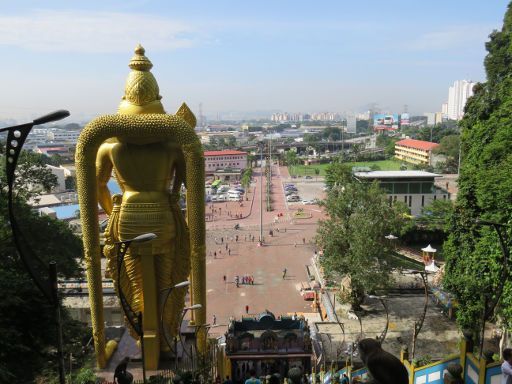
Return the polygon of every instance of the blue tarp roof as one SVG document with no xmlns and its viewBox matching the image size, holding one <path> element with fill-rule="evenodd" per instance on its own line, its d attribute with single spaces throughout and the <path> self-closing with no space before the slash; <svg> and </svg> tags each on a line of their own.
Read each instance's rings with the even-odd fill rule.
<svg viewBox="0 0 512 384">
<path fill-rule="evenodd" d="M 79 204 L 74 204 L 72 205 L 65 205 L 52 207 L 50 208 L 56 212 L 57 219 L 62 220 L 72 219 L 76 217 L 76 211 L 79 210 Z M 110 191 L 112 195 L 117 193 L 120 194 L 122 193 L 120 187 L 114 179 L 111 179 L 107 184 Z"/>
</svg>

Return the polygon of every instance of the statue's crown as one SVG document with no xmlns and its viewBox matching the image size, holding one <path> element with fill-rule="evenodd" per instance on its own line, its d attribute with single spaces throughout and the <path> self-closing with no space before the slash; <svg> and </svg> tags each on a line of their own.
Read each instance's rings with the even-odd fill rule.
<svg viewBox="0 0 512 384">
<path fill-rule="evenodd" d="M 162 105 L 160 101 L 159 88 L 156 79 L 150 71 L 153 65 L 150 60 L 146 57 L 144 48 L 139 43 L 135 49 L 135 53 L 130 61 L 129 66 L 131 70 L 126 81 L 125 89 L 125 93 L 119 106 L 118 113 L 123 114 L 165 113 Z"/>
</svg>

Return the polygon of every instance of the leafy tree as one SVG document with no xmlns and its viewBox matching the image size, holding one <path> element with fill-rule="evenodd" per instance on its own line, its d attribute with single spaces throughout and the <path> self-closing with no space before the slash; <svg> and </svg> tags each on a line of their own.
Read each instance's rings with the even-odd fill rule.
<svg viewBox="0 0 512 384">
<path fill-rule="evenodd" d="M 65 186 L 66 190 L 74 190 L 76 189 L 76 185 L 75 178 L 71 176 L 67 176 L 65 179 Z"/>
<path fill-rule="evenodd" d="M 458 163 L 459 151 L 460 139 L 460 135 L 449 135 L 443 137 L 440 142 L 438 147 L 433 150 L 434 153 L 442 154 L 453 159 Z"/>
<path fill-rule="evenodd" d="M 24 268 L 15 250 L 8 218 L 6 182 L 4 172 L 0 176 L 0 257 L 0 314 L 0 382 L 9 382 L 26 383 L 31 382 L 45 367 L 56 371 L 56 363 L 54 349 L 56 338 L 56 328 L 54 318 L 54 309 L 49 305 Z M 35 192 L 34 185 L 40 185 L 49 189 L 55 184 L 55 180 L 38 160 L 38 158 L 27 153 L 22 153 L 18 167 L 19 173 L 16 186 L 15 214 L 22 231 L 26 235 L 28 244 L 36 256 L 46 264 L 52 260 L 57 262 L 60 277 L 77 277 L 82 274 L 77 261 L 82 255 L 81 241 L 69 229 L 66 223 L 34 214 L 29 206 L 25 203 L 26 199 L 34 197 Z M 82 339 L 85 331 L 81 325 L 70 319 L 67 311 L 62 307 L 63 330 L 66 351 L 72 349 L 75 356 L 80 356 Z M 1 163 L 6 160 L 0 156 Z"/>
<path fill-rule="evenodd" d="M 450 200 L 434 200 L 427 206 L 423 207 L 421 214 L 415 221 L 416 223 L 421 225 L 431 230 L 445 230 L 449 224 L 449 220 L 452 215 L 454 208 L 454 203 Z"/>
<path fill-rule="evenodd" d="M 241 184 L 248 193 L 252 176 L 252 168 L 248 168 L 246 169 L 245 169 L 242 175 L 241 182 Z M 247 198 L 247 193 L 246 196 Z"/>
<path fill-rule="evenodd" d="M 18 160 L 18 165 L 16 169 L 16 179 L 15 192 L 18 197 L 25 201 L 41 192 L 48 192 L 57 185 L 57 178 L 45 165 L 43 156 L 27 151 L 22 151 Z M 0 155 L 0 190 L 5 192 L 7 188 L 7 182 L 5 172 L 5 157 Z"/>
<path fill-rule="evenodd" d="M 333 161 L 326 169 L 325 183 L 328 188 L 331 189 L 335 186 L 349 182 L 352 177 L 352 173 L 351 169 L 348 165 L 344 164 L 338 159 L 337 161 Z"/>
<path fill-rule="evenodd" d="M 298 162 L 297 152 L 293 150 L 290 150 L 285 153 L 285 161 L 288 166 L 293 166 L 297 164 Z"/>
<path fill-rule="evenodd" d="M 235 148 L 236 144 L 236 138 L 232 135 L 228 137 L 227 142 L 227 147 L 230 148 Z"/>
<path fill-rule="evenodd" d="M 477 219 L 489 220 L 502 223 L 510 223 L 512 216 L 512 150 L 512 113 L 512 7 L 509 3 L 501 31 L 494 31 L 490 36 L 490 41 L 485 45 L 489 55 L 484 59 L 488 82 L 477 84 L 474 89 L 475 94 L 467 101 L 464 117 L 460 123 L 461 131 L 461 167 L 459 181 L 459 190 L 454 214 L 450 222 L 450 235 L 444 246 L 444 254 L 447 259 L 444 286 L 455 294 L 460 304 L 457 316 L 458 325 L 463 329 L 478 330 L 481 325 L 482 310 L 485 296 L 491 300 L 495 299 L 500 286 L 504 285 L 504 291 L 497 309 L 507 327 L 512 329 L 512 284 L 510 278 L 504 281 L 499 276 L 503 266 L 503 257 L 496 234 L 492 228 L 478 225 Z"/>
<path fill-rule="evenodd" d="M 390 206 L 385 193 L 376 183 L 363 183 L 346 178 L 344 173 L 340 172 L 341 178 L 337 180 L 337 184 L 329 191 L 327 200 L 323 203 L 329 218 L 320 222 L 316 239 L 323 252 L 320 262 L 328 276 L 339 279 L 349 277 L 351 287 L 349 300 L 354 309 L 358 309 L 363 301 L 366 293 L 370 293 L 386 289 L 390 282 L 390 265 L 384 259 L 392 252 L 389 242 L 385 238 L 386 234 L 399 232 L 404 212 L 399 205 Z M 343 166 L 338 164 L 340 171 Z"/>
</svg>

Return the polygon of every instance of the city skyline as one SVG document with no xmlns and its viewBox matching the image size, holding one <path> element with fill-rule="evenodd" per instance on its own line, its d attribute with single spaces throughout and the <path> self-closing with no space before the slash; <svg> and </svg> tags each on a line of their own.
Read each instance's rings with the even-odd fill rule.
<svg viewBox="0 0 512 384">
<path fill-rule="evenodd" d="M 199 103 L 203 104 L 203 115 L 222 117 L 265 114 L 280 112 L 362 111 L 374 102 L 382 110 L 400 113 L 406 103 L 412 115 L 438 111 L 447 98 L 448 88 L 457 80 L 485 81 L 483 59 L 486 53 L 484 45 L 493 29 L 500 28 L 507 2 L 499 0 L 484 3 L 476 1 L 457 1 L 446 3 L 439 1 L 411 3 L 396 0 L 386 2 L 366 1 L 359 4 L 326 2 L 313 6 L 306 2 L 287 1 L 276 4 L 264 1 L 249 5 L 221 1 L 213 3 L 141 2 L 129 1 L 122 4 L 110 1 L 68 5 L 65 1 L 46 2 L 44 8 L 37 2 L 5 3 L 0 18 L 0 46 L 8 60 L 4 60 L 4 92 L 0 100 L 0 119 L 33 117 L 58 108 L 70 109 L 72 121 L 81 121 L 102 114 L 115 112 L 124 90 L 124 82 L 129 70 L 127 65 L 136 44 L 141 42 L 154 65 L 153 69 L 167 112 L 173 113 L 184 100 L 198 116 Z"/>
</svg>

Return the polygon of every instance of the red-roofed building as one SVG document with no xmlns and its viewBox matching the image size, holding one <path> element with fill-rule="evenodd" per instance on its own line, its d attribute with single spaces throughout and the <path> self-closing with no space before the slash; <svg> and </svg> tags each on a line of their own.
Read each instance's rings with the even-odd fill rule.
<svg viewBox="0 0 512 384">
<path fill-rule="evenodd" d="M 226 180 L 239 179 L 241 173 L 247 166 L 247 152 L 232 150 L 224 150 L 220 151 L 204 151 L 205 163 L 205 171 L 206 175 L 212 175 Z"/>
<path fill-rule="evenodd" d="M 421 164 L 432 165 L 432 150 L 440 144 L 425 141 L 410 139 L 404 139 L 395 143 L 395 157 L 400 160 L 415 164 Z"/>
</svg>

